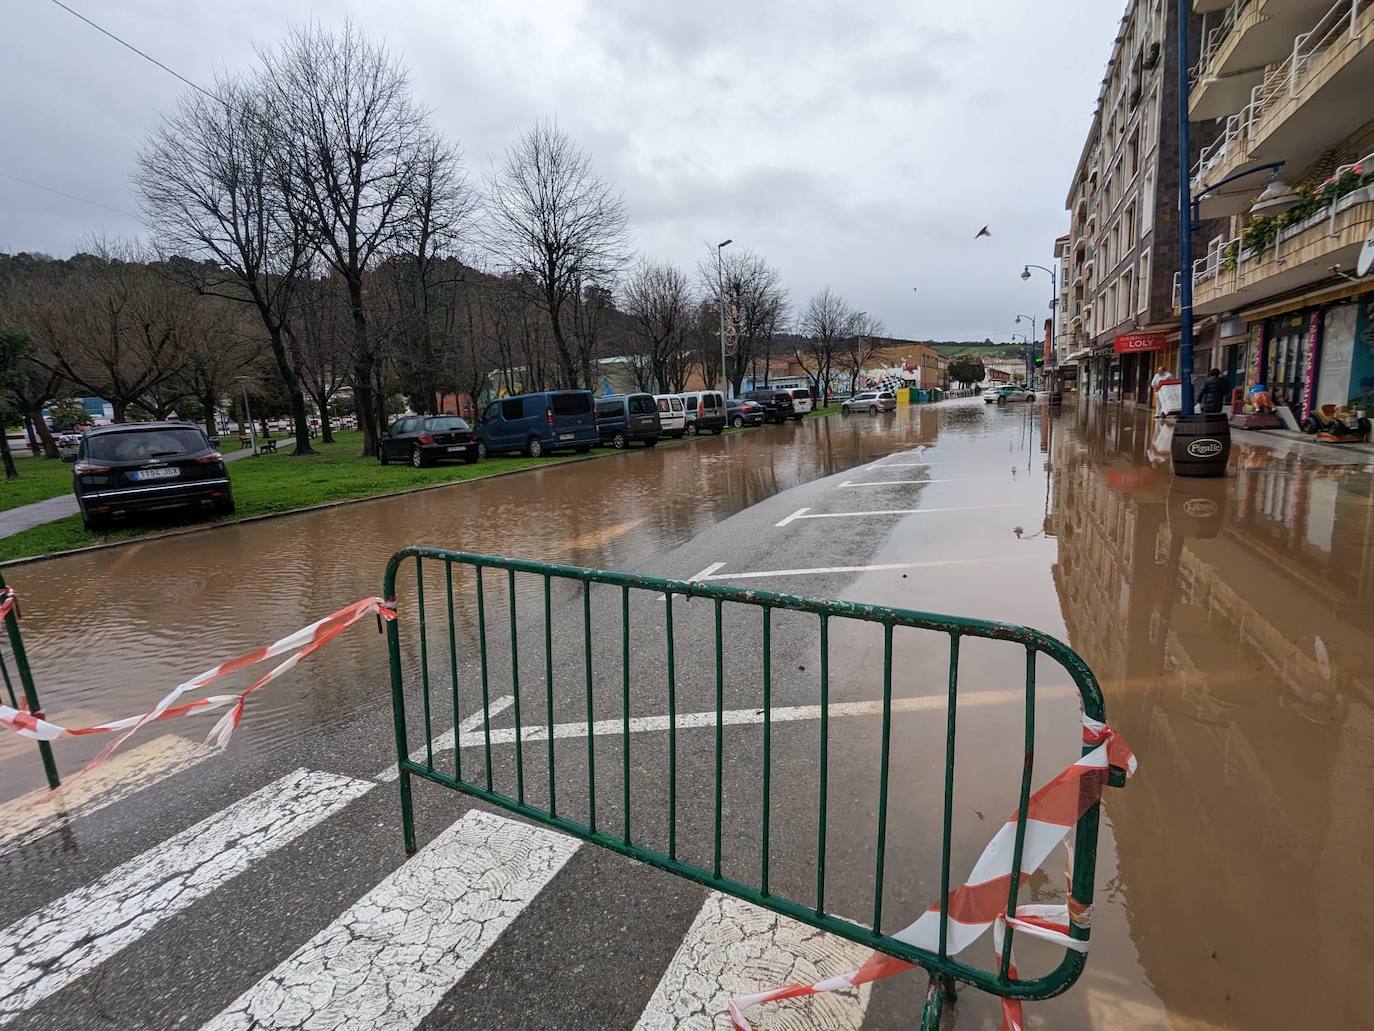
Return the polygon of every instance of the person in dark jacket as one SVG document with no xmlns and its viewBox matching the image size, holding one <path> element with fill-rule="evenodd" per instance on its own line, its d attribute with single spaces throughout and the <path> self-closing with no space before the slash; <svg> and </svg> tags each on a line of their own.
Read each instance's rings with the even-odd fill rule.
<svg viewBox="0 0 1374 1031">
<path fill-rule="evenodd" d="M 1198 405 L 1203 414 L 1217 414 L 1221 413 L 1225 400 L 1230 396 L 1232 388 L 1228 380 L 1223 377 L 1218 369 L 1211 368 L 1200 389 L 1198 396 Z"/>
</svg>

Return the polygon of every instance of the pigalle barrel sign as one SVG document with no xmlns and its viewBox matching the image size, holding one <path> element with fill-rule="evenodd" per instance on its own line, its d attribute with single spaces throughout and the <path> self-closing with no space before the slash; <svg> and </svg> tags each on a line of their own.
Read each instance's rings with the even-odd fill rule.
<svg viewBox="0 0 1374 1031">
<path fill-rule="evenodd" d="M 1220 454 L 1224 448 L 1222 442 L 1214 438 L 1199 438 L 1189 443 L 1187 450 L 1189 455 L 1196 458 L 1212 458 Z"/>
</svg>

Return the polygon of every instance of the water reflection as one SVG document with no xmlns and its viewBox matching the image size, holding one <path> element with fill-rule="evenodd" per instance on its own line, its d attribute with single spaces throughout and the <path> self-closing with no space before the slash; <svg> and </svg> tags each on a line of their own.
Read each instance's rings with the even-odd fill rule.
<svg viewBox="0 0 1374 1031">
<path fill-rule="evenodd" d="M 1245 445 L 1236 446 L 1231 475 L 1223 481 L 1176 481 L 1150 458 L 1155 429 L 1146 418 L 1095 404 L 1074 411 L 1055 440 L 1053 514 L 1061 545 L 1054 576 L 1071 642 L 1101 678 L 1112 718 L 1147 762 L 1147 773 L 1107 803 L 1118 843 L 1119 879 L 1141 965 L 1176 1021 L 1231 1028 L 1368 1026 L 1367 1012 L 1350 975 L 1374 954 L 1371 817 L 1374 813 L 1374 699 L 1368 673 L 1374 652 L 1369 607 L 1374 535 L 1370 472 L 1361 461 L 1342 465 Z"/>
</svg>

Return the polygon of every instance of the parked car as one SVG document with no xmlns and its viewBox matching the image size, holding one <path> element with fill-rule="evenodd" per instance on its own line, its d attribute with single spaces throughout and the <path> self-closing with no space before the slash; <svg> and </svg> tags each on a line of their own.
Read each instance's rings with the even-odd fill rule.
<svg viewBox="0 0 1374 1031">
<path fill-rule="evenodd" d="M 230 482 L 216 439 L 207 437 L 200 428 L 186 423 L 150 422 L 113 425 L 89 430 L 82 436 L 77 453 L 63 457 L 73 463 L 73 488 L 87 530 L 104 529 L 112 520 L 137 513 L 190 507 L 225 514 L 235 511 Z"/>
<path fill-rule="evenodd" d="M 484 411 L 477 429 L 479 457 L 503 452 L 522 451 L 533 458 L 561 448 L 584 453 L 599 441 L 591 392 L 586 390 L 563 390 L 518 395 L 491 402 Z"/>
<path fill-rule="evenodd" d="M 408 461 L 417 468 L 426 467 L 438 461 L 460 459 L 472 464 L 479 460 L 479 447 L 476 433 L 464 419 L 454 416 L 405 416 L 396 420 L 378 441 L 378 459 L 383 466 L 392 461 Z"/>
<path fill-rule="evenodd" d="M 686 433 L 686 412 L 682 397 L 678 395 L 668 394 L 654 395 L 659 412 L 662 435 L 680 439 Z"/>
<path fill-rule="evenodd" d="M 809 387 L 793 387 L 784 389 L 792 396 L 795 418 L 799 421 L 807 414 L 813 411 L 815 406 L 814 396 Z"/>
<path fill-rule="evenodd" d="M 1034 401 L 1036 395 L 1022 386 L 1003 384 L 991 387 L 984 392 L 982 396 L 985 403 L 1005 404 L 1009 401 Z"/>
<path fill-rule="evenodd" d="M 696 391 L 682 394 L 686 418 L 686 432 L 695 435 L 706 432 L 711 432 L 718 435 L 723 431 L 727 423 L 726 402 L 723 394 L 718 391 Z"/>
<path fill-rule="evenodd" d="M 795 413 L 792 393 L 785 390 L 772 388 L 765 388 L 745 392 L 742 397 L 758 404 L 764 409 L 766 420 L 780 424 L 792 418 L 800 420 L 801 416 Z"/>
<path fill-rule="evenodd" d="M 624 449 L 633 441 L 640 441 L 647 447 L 655 447 L 661 434 L 660 416 L 656 399 L 650 394 L 638 393 L 625 395 L 611 395 L 597 398 L 595 404 L 596 424 L 601 444 L 608 444 L 617 449 Z"/>
<path fill-rule="evenodd" d="M 727 403 L 727 414 L 729 425 L 737 428 L 745 426 L 759 426 L 765 424 L 768 415 L 762 405 L 755 401 L 746 399 L 730 399 Z"/>
<path fill-rule="evenodd" d="M 889 390 L 879 390 L 877 391 L 863 391 L 852 396 L 841 403 L 841 414 L 849 414 L 856 412 L 866 412 L 874 414 L 881 412 L 894 411 L 896 407 L 896 397 L 894 392 Z"/>
</svg>

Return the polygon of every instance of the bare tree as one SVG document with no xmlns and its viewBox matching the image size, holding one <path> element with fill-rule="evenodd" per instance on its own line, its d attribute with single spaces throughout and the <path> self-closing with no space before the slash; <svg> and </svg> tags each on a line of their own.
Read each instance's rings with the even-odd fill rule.
<svg viewBox="0 0 1374 1031">
<path fill-rule="evenodd" d="M 186 358 L 182 371 L 175 381 L 179 396 L 195 398 L 201 406 L 207 433 L 212 436 L 218 435 L 216 411 L 222 400 L 234 394 L 234 378 L 248 367 L 261 365 L 268 347 L 261 325 L 248 309 L 218 298 L 206 298 L 199 309 L 186 351 Z"/>
<path fill-rule="evenodd" d="M 817 393 L 824 404 L 829 395 L 831 380 L 837 358 L 845 342 L 855 335 L 863 314 L 855 311 L 837 294 L 826 286 L 821 292 L 810 299 L 800 317 L 799 328 L 800 336 L 793 351 L 797 361 L 815 384 Z"/>
<path fill-rule="evenodd" d="M 326 270 L 322 274 L 310 276 L 303 280 L 297 293 L 297 309 L 293 320 L 299 340 L 302 361 L 300 372 L 302 386 L 316 405 L 321 423 L 322 442 L 333 443 L 329 405 L 346 382 L 351 352 L 352 333 L 351 316 L 339 280 Z"/>
<path fill-rule="evenodd" d="M 787 291 L 782 287 L 780 274 L 760 256 L 744 248 L 723 254 L 719 277 L 714 255 L 698 265 L 699 278 L 714 306 L 719 306 L 723 289 L 730 337 L 734 340 L 733 352 L 727 354 L 727 373 L 737 395 L 748 372 L 757 380 L 757 366 L 762 361 L 766 383 L 773 342 L 787 318 L 789 303 Z"/>
<path fill-rule="evenodd" d="M 627 265 L 626 236 L 627 220 L 621 196 L 594 172 L 589 156 L 553 123 L 546 120 L 527 129 L 516 144 L 507 151 L 505 163 L 489 175 L 489 245 L 507 271 L 531 284 L 547 316 L 565 384 L 591 386 L 591 354 L 573 341 L 567 319 L 570 307 L 584 303 L 586 287 L 611 281 Z"/>
<path fill-rule="evenodd" d="M 859 389 L 858 382 L 864 366 L 869 362 L 877 348 L 885 329 L 881 320 L 862 312 L 854 314 L 847 336 L 839 347 L 837 357 L 849 379 L 849 390 L 851 394 Z"/>
<path fill-rule="evenodd" d="M 364 454 L 373 454 L 380 429 L 386 418 L 382 362 L 369 336 L 365 289 L 366 273 L 374 262 L 394 249 L 402 228 L 414 215 L 417 174 L 435 145 L 427 114 L 412 98 L 407 70 L 383 45 L 370 42 L 350 21 L 338 32 L 313 25 L 294 29 L 280 49 L 262 54 L 266 87 L 273 113 L 283 127 L 289 164 L 283 179 L 287 202 L 296 219 L 309 227 L 313 245 L 343 281 L 353 325 L 353 385 Z"/>
<path fill-rule="evenodd" d="M 666 263 L 643 262 L 635 271 L 623 289 L 623 308 L 633 321 L 640 346 L 632 352 L 639 389 L 647 391 L 654 384 L 661 390 L 683 389 L 672 385 L 681 379 L 682 358 L 694 304 L 688 279 L 677 267 Z"/>
<path fill-rule="evenodd" d="M 163 244 L 197 260 L 176 265 L 200 291 L 252 305 L 262 321 L 278 371 L 290 400 L 298 456 L 313 454 L 299 372 L 301 358 L 289 322 L 295 291 L 307 267 L 311 243 L 308 228 L 287 206 L 282 129 L 270 98 L 257 86 L 229 78 L 216 84 L 214 99 L 194 90 L 183 96 L 175 113 L 164 117 L 141 149 L 134 180 L 142 195 L 151 225 Z"/>
</svg>

